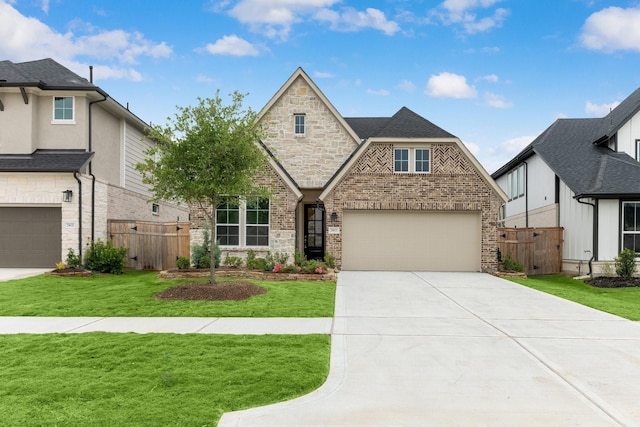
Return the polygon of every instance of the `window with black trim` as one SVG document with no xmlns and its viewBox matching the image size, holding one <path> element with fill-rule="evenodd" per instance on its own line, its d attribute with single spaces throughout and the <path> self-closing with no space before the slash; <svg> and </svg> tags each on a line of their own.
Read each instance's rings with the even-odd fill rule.
<svg viewBox="0 0 640 427">
<path fill-rule="evenodd" d="M 640 202 L 623 202 L 623 214 L 622 245 L 623 249 L 630 249 L 636 252 L 637 254 L 640 253 Z"/>
<path fill-rule="evenodd" d="M 523 164 L 512 170 L 507 176 L 507 194 L 510 201 L 516 199 L 525 195 L 525 165 Z"/>
<path fill-rule="evenodd" d="M 236 197 L 225 198 L 225 201 L 219 204 L 216 210 L 216 233 L 215 237 L 220 246 L 269 246 L 270 214 L 270 202 L 268 198 L 254 197 L 248 197 L 244 199 Z"/>
<path fill-rule="evenodd" d="M 306 130 L 305 127 L 305 115 L 303 114 L 294 114 L 294 133 L 296 136 L 300 136 L 305 135 Z"/>
<path fill-rule="evenodd" d="M 216 211 L 216 239 L 221 246 L 239 246 L 240 230 L 240 204 L 239 200 L 236 196 L 235 198 L 229 198 L 219 205 Z"/>
<path fill-rule="evenodd" d="M 155 215 L 159 215 L 160 213 L 160 205 L 156 203 L 152 203 L 152 214 Z"/>
</svg>

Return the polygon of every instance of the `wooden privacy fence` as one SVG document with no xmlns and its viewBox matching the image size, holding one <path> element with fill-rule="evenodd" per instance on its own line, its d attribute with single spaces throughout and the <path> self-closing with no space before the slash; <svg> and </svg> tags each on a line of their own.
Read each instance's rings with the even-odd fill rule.
<svg viewBox="0 0 640 427">
<path fill-rule="evenodd" d="M 108 234 L 114 246 L 128 248 L 128 263 L 124 263 L 126 267 L 149 270 L 164 270 L 176 267 L 177 256 L 190 257 L 189 222 L 158 223 L 138 221 L 114 220 L 108 220 Z"/>
<path fill-rule="evenodd" d="M 501 253 L 503 261 L 508 254 L 514 260 L 523 263 L 526 275 L 560 273 L 562 269 L 563 228 L 551 227 L 546 228 L 498 228 L 498 248 Z"/>
</svg>

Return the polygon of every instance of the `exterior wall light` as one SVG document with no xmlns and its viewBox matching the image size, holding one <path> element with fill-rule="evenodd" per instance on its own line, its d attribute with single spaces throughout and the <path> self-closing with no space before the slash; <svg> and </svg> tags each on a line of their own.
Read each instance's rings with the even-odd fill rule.
<svg viewBox="0 0 640 427">
<path fill-rule="evenodd" d="M 73 193 L 72 190 L 66 190 L 62 192 L 63 196 L 63 202 L 71 202 Z"/>
<path fill-rule="evenodd" d="M 338 216 L 336 212 L 332 212 L 331 215 L 331 222 L 335 224 L 338 220 Z"/>
</svg>

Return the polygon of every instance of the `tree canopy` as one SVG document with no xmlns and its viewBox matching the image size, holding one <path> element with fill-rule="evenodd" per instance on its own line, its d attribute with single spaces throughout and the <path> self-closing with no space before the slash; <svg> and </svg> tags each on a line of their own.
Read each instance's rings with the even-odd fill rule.
<svg viewBox="0 0 640 427">
<path fill-rule="evenodd" d="M 208 218 L 211 231 L 210 251 L 212 256 L 210 281 L 215 282 L 214 242 L 215 228 L 215 207 L 221 203 L 225 196 L 266 195 L 266 191 L 255 182 L 256 174 L 266 166 L 268 160 L 265 153 L 257 143 L 261 139 L 262 131 L 256 122 L 257 114 L 249 108 L 243 109 L 244 95 L 237 92 L 230 93 L 231 103 L 225 106 L 218 90 L 214 98 L 199 98 L 196 106 L 178 107 L 174 117 L 166 119 L 168 124 L 152 126 L 147 137 L 156 142 L 147 152 L 148 158 L 135 166 L 142 174 L 144 183 L 149 184 L 154 200 L 172 200 L 203 208 Z"/>
</svg>

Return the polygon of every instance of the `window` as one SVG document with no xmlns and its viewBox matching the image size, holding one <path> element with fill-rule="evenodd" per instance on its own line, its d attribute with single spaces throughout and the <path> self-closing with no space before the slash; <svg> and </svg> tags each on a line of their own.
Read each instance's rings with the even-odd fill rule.
<svg viewBox="0 0 640 427">
<path fill-rule="evenodd" d="M 525 165 L 523 164 L 510 172 L 507 176 L 507 193 L 509 200 L 513 200 L 525 195 Z"/>
<path fill-rule="evenodd" d="M 159 215 L 160 213 L 160 208 L 159 204 L 153 203 L 152 206 L 152 214 L 155 215 Z"/>
<path fill-rule="evenodd" d="M 294 114 L 294 134 L 297 136 L 301 135 L 305 135 L 305 115 L 303 114 Z"/>
<path fill-rule="evenodd" d="M 269 246 L 269 200 L 265 198 L 252 197 L 247 199 L 246 204 L 246 246 Z"/>
<path fill-rule="evenodd" d="M 409 148 L 395 148 L 394 151 L 394 172 L 399 173 L 405 173 L 409 172 Z"/>
<path fill-rule="evenodd" d="M 623 219 L 622 242 L 623 249 L 629 249 L 634 250 L 636 253 L 640 253 L 640 202 L 623 202 Z"/>
<path fill-rule="evenodd" d="M 637 139 L 636 142 L 636 161 L 640 161 L 640 139 Z"/>
<path fill-rule="evenodd" d="M 236 197 L 228 199 L 217 207 L 216 212 L 216 238 L 221 246 L 269 246 L 270 212 L 270 203 L 268 198 L 249 197 L 245 200 Z"/>
<path fill-rule="evenodd" d="M 74 118 L 74 97 L 54 97 L 53 114 L 53 122 L 73 122 Z"/>
<path fill-rule="evenodd" d="M 430 149 L 415 149 L 415 173 L 430 173 Z"/>
<path fill-rule="evenodd" d="M 216 240 L 223 246 L 235 246 L 239 245 L 240 217 L 240 207 L 238 198 L 232 198 L 220 204 L 216 210 Z"/>
<path fill-rule="evenodd" d="M 393 171 L 396 173 L 431 173 L 431 149 L 427 148 L 394 148 L 393 155 Z"/>
</svg>

